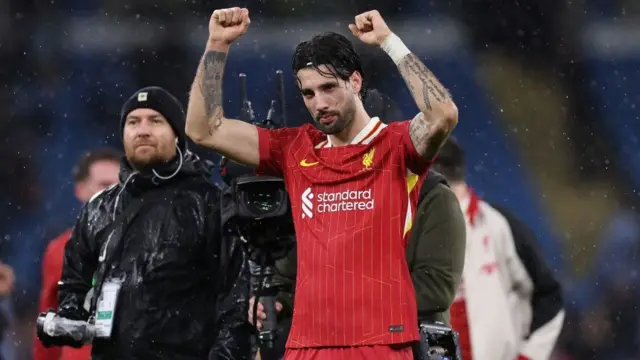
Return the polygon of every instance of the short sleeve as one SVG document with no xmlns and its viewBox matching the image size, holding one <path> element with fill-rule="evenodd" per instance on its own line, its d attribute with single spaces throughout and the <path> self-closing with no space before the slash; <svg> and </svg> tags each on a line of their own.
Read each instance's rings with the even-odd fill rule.
<svg viewBox="0 0 640 360">
<path fill-rule="evenodd" d="M 287 128 L 272 130 L 258 127 L 259 150 L 260 156 L 259 164 L 256 171 L 258 175 L 283 177 L 287 155 L 291 145 L 300 132 L 300 128 Z"/>
<path fill-rule="evenodd" d="M 434 159 L 426 160 L 418 153 L 413 143 L 409 134 L 410 119 L 406 121 L 398 122 L 394 123 L 398 130 L 401 138 L 401 146 L 405 160 L 405 163 L 408 169 L 412 172 L 419 175 L 424 174 L 431 166 Z"/>
</svg>

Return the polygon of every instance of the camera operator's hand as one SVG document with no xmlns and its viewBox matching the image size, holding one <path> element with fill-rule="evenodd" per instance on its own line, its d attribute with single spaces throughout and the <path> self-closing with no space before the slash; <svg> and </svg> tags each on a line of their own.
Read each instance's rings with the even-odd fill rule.
<svg viewBox="0 0 640 360">
<path fill-rule="evenodd" d="M 233 7 L 235 8 L 219 9 L 214 11 L 210 19 L 209 28 L 209 42 L 218 43 L 229 45 L 236 40 L 246 32 L 250 24 L 249 11 L 245 8 Z"/>
<path fill-rule="evenodd" d="M 262 303 L 257 303 L 257 311 L 256 316 L 258 320 L 255 324 L 256 327 L 259 331 L 262 327 L 261 319 L 262 321 L 267 317 Z M 255 297 L 251 297 L 249 305 L 249 322 L 254 325 L 253 312 L 255 304 Z M 279 312 L 283 309 L 283 305 L 277 301 L 275 303 L 276 311 Z"/>
<path fill-rule="evenodd" d="M 55 346 L 69 346 L 75 348 L 79 348 L 85 345 L 87 336 L 92 340 L 94 336 L 87 333 L 85 324 L 78 324 L 74 326 L 65 325 L 64 322 L 74 320 L 84 322 L 84 320 L 79 319 L 79 315 L 74 316 L 72 312 L 67 312 L 65 317 L 59 314 L 66 314 L 62 311 L 56 315 L 55 310 L 50 308 L 45 312 L 40 313 L 36 321 L 37 336 L 39 340 L 46 349 Z M 45 332 L 45 327 L 50 326 L 53 324 L 53 330 L 46 330 L 54 332 L 50 335 Z M 84 339 L 75 340 L 82 337 Z M 52 314 L 53 317 L 49 318 Z"/>
</svg>

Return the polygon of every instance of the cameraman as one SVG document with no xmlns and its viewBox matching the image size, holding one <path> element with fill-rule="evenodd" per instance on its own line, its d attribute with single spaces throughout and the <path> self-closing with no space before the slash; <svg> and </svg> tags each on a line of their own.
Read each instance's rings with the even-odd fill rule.
<svg viewBox="0 0 640 360">
<path fill-rule="evenodd" d="M 184 111 L 178 100 L 165 90 L 157 87 L 140 89 L 124 104 L 121 114 L 121 129 L 126 157 L 121 162 L 119 183 L 94 196 L 83 208 L 65 250 L 62 278 L 59 284 L 60 310 L 56 318 L 52 312 L 39 316 L 38 336 L 45 346 L 60 345 L 80 346 L 86 342 L 93 342 L 92 359 L 162 360 L 246 359 L 250 357 L 250 328 L 246 320 L 249 277 L 245 254 L 240 244 L 232 241 L 222 241 L 219 212 L 220 190 L 210 182 L 210 172 L 206 163 L 187 150 L 184 129 Z M 82 339 L 77 340 L 67 336 L 52 336 L 50 329 L 54 328 L 82 334 Z M 69 320 L 77 320 L 71 327 Z"/>
</svg>

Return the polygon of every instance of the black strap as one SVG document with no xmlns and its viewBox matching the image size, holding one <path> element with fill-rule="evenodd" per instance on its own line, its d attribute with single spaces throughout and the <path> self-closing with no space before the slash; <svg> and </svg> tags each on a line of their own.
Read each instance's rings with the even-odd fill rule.
<svg viewBox="0 0 640 360">
<path fill-rule="evenodd" d="M 113 262 L 119 260 L 116 256 L 120 256 L 124 238 L 129 227 L 144 207 L 148 208 L 152 204 L 161 200 L 165 197 L 160 196 L 162 192 L 160 188 L 156 188 L 132 199 L 126 208 L 117 215 L 114 220 L 96 235 L 96 239 L 98 243 L 104 244 L 100 252 L 106 256 L 99 263 L 95 276 L 94 292 L 91 301 L 89 312 L 90 316 L 94 316 L 100 293 L 107 276 L 109 268 Z"/>
</svg>

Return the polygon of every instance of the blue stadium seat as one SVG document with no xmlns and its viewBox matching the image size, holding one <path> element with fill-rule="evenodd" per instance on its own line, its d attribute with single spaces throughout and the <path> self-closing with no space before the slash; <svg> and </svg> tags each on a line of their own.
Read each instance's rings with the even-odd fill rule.
<svg viewBox="0 0 640 360">
<path fill-rule="evenodd" d="M 640 83 L 640 54 L 635 54 L 635 57 L 615 59 L 607 56 L 599 57 L 591 57 L 588 62 L 592 83 L 591 90 L 596 98 L 603 117 L 601 121 L 617 148 L 617 164 L 630 175 L 636 189 L 640 190 L 640 91 L 637 90 Z"/>
</svg>

